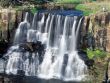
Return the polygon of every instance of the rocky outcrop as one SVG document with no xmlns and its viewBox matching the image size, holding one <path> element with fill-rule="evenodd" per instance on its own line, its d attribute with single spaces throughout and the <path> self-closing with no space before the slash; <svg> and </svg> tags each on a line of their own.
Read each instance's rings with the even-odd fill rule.
<svg viewBox="0 0 110 83">
<path fill-rule="evenodd" d="M 102 12 L 102 13 L 94 15 L 88 16 L 85 17 L 83 31 L 82 30 L 83 34 L 83 47 L 87 47 L 95 49 L 93 48 L 99 48 L 106 51 L 110 52 L 110 13 L 108 12 Z"/>
</svg>

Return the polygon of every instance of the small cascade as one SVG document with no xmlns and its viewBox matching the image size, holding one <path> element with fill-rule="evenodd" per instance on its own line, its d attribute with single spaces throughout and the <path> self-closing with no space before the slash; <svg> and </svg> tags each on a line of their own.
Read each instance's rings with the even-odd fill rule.
<svg viewBox="0 0 110 83">
<path fill-rule="evenodd" d="M 28 13 L 26 13 L 25 18 L 25 20 L 19 24 L 18 28 L 16 31 L 15 37 L 14 39 L 13 46 L 10 47 L 6 55 L 4 56 L 8 57 L 8 59 L 6 69 L 6 73 L 9 74 L 13 74 L 15 75 L 19 73 L 18 71 L 22 71 L 24 72 L 26 76 L 36 76 L 40 78 L 47 79 L 52 79 L 52 78 L 65 80 L 66 81 L 71 81 L 71 80 L 75 81 L 79 81 L 85 78 L 87 71 L 87 67 L 82 59 L 79 57 L 78 52 L 78 39 L 80 32 L 81 25 L 83 20 L 83 17 L 81 16 L 76 16 L 76 12 L 75 11 L 75 15 L 70 14 L 65 16 L 65 12 L 64 11 L 64 16 L 62 12 L 57 13 L 59 14 L 52 12 L 45 12 L 39 12 L 34 15 L 32 26 L 27 20 L 28 20 Z"/>
</svg>

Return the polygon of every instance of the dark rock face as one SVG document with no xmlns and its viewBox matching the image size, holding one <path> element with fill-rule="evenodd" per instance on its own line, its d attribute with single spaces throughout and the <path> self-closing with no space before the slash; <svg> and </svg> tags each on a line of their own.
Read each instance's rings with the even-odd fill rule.
<svg viewBox="0 0 110 83">
<path fill-rule="evenodd" d="M 64 59 L 62 67 L 62 75 L 66 74 L 65 73 L 65 69 L 67 65 L 68 61 L 68 54 L 65 54 L 63 58 Z"/>
<path fill-rule="evenodd" d="M 93 66 L 94 64 L 94 60 L 88 58 L 87 53 L 81 50 L 79 51 L 78 52 L 78 53 L 80 57 L 85 63 L 88 67 L 89 68 Z"/>
<path fill-rule="evenodd" d="M 1 53 L 0 58 L 4 57 L 3 56 L 3 53 L 4 55 L 7 51 L 9 46 L 8 42 L 4 41 L 1 41 L 0 44 L 0 55 Z"/>
<path fill-rule="evenodd" d="M 20 49 L 22 49 L 26 51 L 33 52 L 39 52 L 40 55 L 40 51 L 44 51 L 44 47 L 40 41 L 35 42 L 37 43 L 31 42 L 27 42 L 23 44 L 20 44 Z"/>
<path fill-rule="evenodd" d="M 81 59 L 85 61 L 89 59 L 86 52 L 85 52 L 81 50 L 79 50 L 78 53 Z"/>
<path fill-rule="evenodd" d="M 94 60 L 92 59 L 88 59 L 90 60 L 86 60 L 85 63 L 88 67 L 90 69 L 94 64 Z"/>
</svg>

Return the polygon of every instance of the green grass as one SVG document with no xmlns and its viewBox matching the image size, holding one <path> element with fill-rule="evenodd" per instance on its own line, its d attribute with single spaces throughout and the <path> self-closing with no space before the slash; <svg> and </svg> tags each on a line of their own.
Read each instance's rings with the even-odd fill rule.
<svg viewBox="0 0 110 83">
<path fill-rule="evenodd" d="M 93 14 L 97 12 L 97 7 L 94 11 L 90 6 L 88 6 L 84 4 L 80 4 L 76 6 L 76 10 L 79 10 L 83 11 L 84 15 L 87 16 L 91 14 Z"/>
<path fill-rule="evenodd" d="M 108 11 L 110 11 L 110 2 L 104 2 L 106 1 L 102 2 L 96 2 L 98 1 L 95 2 L 82 4 L 78 4 L 75 9 L 78 10 L 79 10 L 83 11 L 85 16 L 91 15 L 92 14 L 101 13 L 103 10 L 102 11 L 103 7 Z"/>
</svg>

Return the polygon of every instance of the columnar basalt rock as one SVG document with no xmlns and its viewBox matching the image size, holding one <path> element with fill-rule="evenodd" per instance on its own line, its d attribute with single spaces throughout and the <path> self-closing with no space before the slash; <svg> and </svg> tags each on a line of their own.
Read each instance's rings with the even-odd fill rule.
<svg viewBox="0 0 110 83">
<path fill-rule="evenodd" d="M 21 17 L 22 19 L 21 15 L 22 17 L 22 11 L 16 11 L 12 9 L 1 9 L 0 12 L 0 39 L 1 41 L 4 40 L 8 42 L 12 40 L 9 38 L 12 38 L 15 28 L 19 25 L 17 25 L 20 21 L 21 23 Z"/>
<path fill-rule="evenodd" d="M 84 24 L 83 29 L 84 27 L 83 31 L 84 33 L 83 34 L 84 38 L 86 35 L 86 39 L 83 41 L 86 41 L 86 48 L 88 46 L 89 48 L 88 42 L 89 44 L 90 39 L 88 39 L 92 37 L 91 36 L 93 37 L 94 41 L 93 47 L 94 46 L 97 48 L 99 48 L 106 51 L 110 52 L 110 39 L 109 41 L 110 37 L 110 34 L 109 36 L 110 28 L 109 30 L 110 26 L 109 23 L 110 25 L 110 13 L 108 12 L 104 12 L 99 14 L 88 16 L 85 17 Z"/>
<path fill-rule="evenodd" d="M 12 45 L 13 41 L 13 40 L 16 28 L 17 28 L 19 23 L 24 19 L 22 19 L 23 17 L 23 11 L 19 10 L 11 9 L 1 9 L 0 12 L 0 54 L 4 55 L 2 54 L 6 53 L 7 50 L 11 43 Z"/>
<path fill-rule="evenodd" d="M 106 45 L 106 49 L 109 53 L 110 51 L 110 27 L 108 27 L 107 30 L 107 39 L 106 43 L 107 43 Z"/>
</svg>

